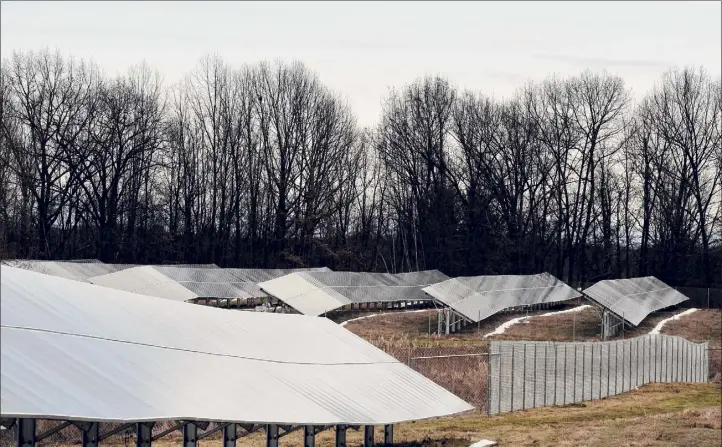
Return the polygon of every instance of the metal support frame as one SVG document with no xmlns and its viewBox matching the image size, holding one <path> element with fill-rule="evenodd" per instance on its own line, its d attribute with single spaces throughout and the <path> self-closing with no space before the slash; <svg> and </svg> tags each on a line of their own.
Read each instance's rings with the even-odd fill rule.
<svg viewBox="0 0 722 447">
<path fill-rule="evenodd" d="M 17 447 L 31 447 L 35 446 L 36 440 L 36 420 L 34 419 L 19 418 L 17 421 Z"/>
<path fill-rule="evenodd" d="M 124 431 L 131 429 L 135 426 L 135 423 L 128 423 L 120 426 L 115 429 L 108 432 L 100 436 L 99 437 L 99 441 L 101 442 L 106 439 Z"/>
<path fill-rule="evenodd" d="M 209 422 L 200 423 L 202 422 L 195 422 L 196 426 L 204 430 L 203 433 L 197 434 L 196 438 L 197 442 L 212 435 L 218 432 L 225 430 L 226 426 L 227 427 L 234 424 L 229 423 L 225 423 L 219 424 L 211 430 L 207 430 Z"/>
<path fill-rule="evenodd" d="M 314 447 L 315 445 L 315 438 L 316 430 L 314 426 L 312 425 L 305 425 L 304 428 L 304 447 Z"/>
<path fill-rule="evenodd" d="M 278 425 L 274 424 L 266 424 L 266 443 L 267 447 L 278 447 L 278 438 L 279 440 L 278 431 Z"/>
<path fill-rule="evenodd" d="M 148 423 L 138 423 L 137 428 L 136 447 L 150 447 L 151 443 L 153 439 L 152 434 L 152 429 L 155 424 L 152 422 Z"/>
<path fill-rule="evenodd" d="M 235 423 L 226 425 L 223 429 L 223 447 L 235 447 L 237 438 L 238 440 L 237 431 L 237 427 Z"/>
<path fill-rule="evenodd" d="M 35 442 L 38 443 L 63 430 L 69 426 L 74 424 L 68 421 L 65 421 L 51 429 L 46 431 L 42 433 L 36 434 L 35 438 Z"/>
<path fill-rule="evenodd" d="M 167 429 L 160 433 L 156 435 L 152 436 L 151 441 L 155 441 L 177 430 L 181 430 L 185 424 L 184 422 L 177 422 L 176 425 L 172 426 L 171 428 Z"/>
<path fill-rule="evenodd" d="M 76 426 L 81 430 L 82 434 L 82 443 L 83 447 L 97 447 L 99 442 L 99 423 L 95 422 L 76 423 Z"/>
<path fill-rule="evenodd" d="M 388 424 L 384 426 L 384 444 L 387 445 L 392 445 L 393 443 L 393 436 L 394 428 L 393 424 Z"/>
<path fill-rule="evenodd" d="M 374 426 L 372 425 L 366 425 L 364 428 L 364 447 L 373 447 L 374 445 Z"/>
<path fill-rule="evenodd" d="M 336 435 L 335 436 L 335 447 L 346 447 L 346 429 L 347 429 L 346 425 L 336 425 L 335 430 Z"/>
<path fill-rule="evenodd" d="M 187 422 L 183 427 L 183 447 L 196 447 L 197 443 L 197 428 L 198 428 L 194 422 Z"/>
</svg>

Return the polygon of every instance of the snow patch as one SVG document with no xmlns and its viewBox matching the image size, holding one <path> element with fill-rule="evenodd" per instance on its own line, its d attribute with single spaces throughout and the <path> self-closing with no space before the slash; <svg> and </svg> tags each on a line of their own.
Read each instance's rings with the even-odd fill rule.
<svg viewBox="0 0 722 447">
<path fill-rule="evenodd" d="M 430 309 L 421 309 L 417 310 L 398 312 L 394 312 L 376 313 L 355 318 L 347 320 L 341 323 L 340 322 L 340 326 L 345 326 L 349 323 L 366 319 L 380 316 L 387 315 L 403 313 L 403 314 L 410 313 L 415 313 L 427 311 Z"/>
<path fill-rule="evenodd" d="M 696 311 L 696 308 L 692 308 L 687 310 L 668 318 L 661 321 L 649 332 L 649 335 L 657 335 L 661 333 L 661 331 L 667 322 L 677 320 L 684 316 L 688 315 Z"/>
<path fill-rule="evenodd" d="M 590 307 L 590 305 L 584 305 L 569 309 L 563 310 L 561 311 L 551 312 L 539 315 L 526 316 L 515 318 L 504 323 L 497 327 L 494 331 L 484 335 L 483 338 L 487 338 L 495 335 L 499 335 L 504 333 L 510 327 L 514 325 L 522 322 L 529 323 L 527 320 L 531 318 L 540 317 L 554 316 L 567 313 L 575 312 L 579 312 L 585 309 Z"/>
<path fill-rule="evenodd" d="M 498 445 L 498 443 L 494 441 L 483 439 L 469 446 L 470 447 L 493 447 Z"/>
</svg>

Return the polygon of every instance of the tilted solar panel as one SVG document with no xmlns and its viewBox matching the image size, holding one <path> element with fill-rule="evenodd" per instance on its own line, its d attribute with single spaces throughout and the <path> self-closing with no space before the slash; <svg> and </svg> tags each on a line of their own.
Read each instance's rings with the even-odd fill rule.
<svg viewBox="0 0 722 447">
<path fill-rule="evenodd" d="M 553 303 L 566 301 L 581 297 L 580 293 L 548 273 L 533 275 L 512 275 L 461 277 L 454 278 L 423 288 L 424 292 L 440 302 L 448 306 L 469 320 L 475 322 L 481 321 L 498 312 L 515 307 L 547 303 Z"/>
<path fill-rule="evenodd" d="M 452 414 L 473 409 L 468 404 L 400 362 L 329 320 L 298 315 L 234 312 L 154 298 L 2 266 L 0 302 L 1 343 L 0 417 L 17 417 L 126 422 L 176 420 L 315 425 L 348 424 L 380 425 Z M 239 373 L 244 380 L 223 380 Z M 187 392 L 201 387 L 203 392 Z"/>
<path fill-rule="evenodd" d="M 655 311 L 673 306 L 689 299 L 684 295 L 655 277 L 649 276 L 645 277 L 610 280 L 603 280 L 584 290 L 584 294 L 603 307 L 635 326 L 642 322 L 646 316 Z"/>
</svg>

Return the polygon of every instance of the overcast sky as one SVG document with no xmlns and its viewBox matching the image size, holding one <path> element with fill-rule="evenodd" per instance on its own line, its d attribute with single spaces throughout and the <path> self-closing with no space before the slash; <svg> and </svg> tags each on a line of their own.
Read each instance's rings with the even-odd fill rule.
<svg viewBox="0 0 722 447">
<path fill-rule="evenodd" d="M 460 87 L 473 89 L 502 99 L 528 80 L 541 80 L 551 73 L 573 75 L 587 68 L 606 71 L 622 76 L 638 98 L 658 81 L 664 71 L 675 66 L 704 66 L 712 76 L 720 77 L 721 55 L 721 2 L 295 2 L 1 2 L 0 6 L 1 28 L 0 48 L 3 59 L 18 50 L 56 49 L 83 59 L 92 59 L 109 75 L 122 73 L 130 66 L 145 60 L 163 75 L 166 85 L 174 84 L 193 68 L 204 54 L 217 53 L 234 66 L 274 59 L 298 59 L 317 72 L 325 84 L 348 99 L 362 124 L 371 125 L 378 120 L 382 101 L 390 86 L 400 86 L 426 74 L 444 74 Z"/>
</svg>

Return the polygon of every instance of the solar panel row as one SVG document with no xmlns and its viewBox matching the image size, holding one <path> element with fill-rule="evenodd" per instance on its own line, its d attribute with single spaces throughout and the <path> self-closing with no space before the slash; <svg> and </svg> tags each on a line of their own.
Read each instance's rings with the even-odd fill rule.
<svg viewBox="0 0 722 447">
<path fill-rule="evenodd" d="M 435 284 L 423 289 L 429 295 L 472 322 L 481 321 L 494 314 L 510 308 L 540 304 L 564 302 L 572 299 L 579 298 L 581 294 L 555 277 L 547 273 L 535 275 L 509 275 L 491 276 L 459 277 Z"/>
<path fill-rule="evenodd" d="M 296 424 L 358 424 L 379 425 L 451 414 L 473 409 L 470 405 L 400 362 L 327 319 L 295 315 L 274 315 L 251 312 L 230 312 L 203 306 L 192 306 L 3 266 L 0 308 L 2 380 L 0 386 L 2 418 L 35 418 L 127 422 L 171 420 L 191 420 L 251 423 Z M 243 380 L 218 380 L 238 376 Z"/>
<path fill-rule="evenodd" d="M 437 270 L 396 274 L 380 273 L 336 272 L 298 272 L 260 283 L 259 287 L 267 293 L 306 315 L 318 316 L 350 304 L 372 303 L 383 302 L 424 301 L 429 299 L 422 291 L 423 287 L 449 278 Z"/>
</svg>

